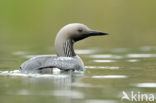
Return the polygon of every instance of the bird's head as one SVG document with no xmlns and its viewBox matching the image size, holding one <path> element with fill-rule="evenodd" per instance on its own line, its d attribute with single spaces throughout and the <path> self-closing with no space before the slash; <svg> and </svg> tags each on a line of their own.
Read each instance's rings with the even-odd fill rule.
<svg viewBox="0 0 156 103">
<path fill-rule="evenodd" d="M 64 38 L 74 40 L 72 41 L 76 41 L 75 42 L 91 36 L 98 36 L 103 35 L 107 35 L 109 34 L 104 32 L 93 30 L 87 27 L 86 25 L 78 23 L 71 23 L 73 24 L 69 24 L 65 26 L 59 31 L 58 35 L 62 35 Z"/>
</svg>

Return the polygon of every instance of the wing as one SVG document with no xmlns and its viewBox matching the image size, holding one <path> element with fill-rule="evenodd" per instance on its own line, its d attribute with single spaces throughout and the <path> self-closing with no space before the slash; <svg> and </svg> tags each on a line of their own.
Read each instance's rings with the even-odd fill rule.
<svg viewBox="0 0 156 103">
<path fill-rule="evenodd" d="M 37 69 L 42 67 L 43 65 L 49 58 L 52 59 L 56 58 L 56 56 L 52 56 L 46 55 L 48 56 L 45 55 L 43 56 L 37 56 L 32 58 L 28 60 L 22 64 L 21 65 L 19 69 L 21 71 L 25 73 L 32 73 L 36 72 L 35 73 L 39 71 Z"/>
<path fill-rule="evenodd" d="M 78 58 L 74 57 L 58 57 L 53 59 L 49 59 L 44 63 L 43 67 L 39 68 L 40 69 L 52 67 L 53 68 L 58 68 L 62 70 L 84 70 L 84 65 L 83 64 Z"/>
</svg>

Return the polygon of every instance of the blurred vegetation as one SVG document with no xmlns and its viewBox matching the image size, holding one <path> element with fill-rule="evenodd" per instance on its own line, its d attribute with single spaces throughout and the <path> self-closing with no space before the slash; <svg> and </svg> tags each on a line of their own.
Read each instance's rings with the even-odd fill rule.
<svg viewBox="0 0 156 103">
<path fill-rule="evenodd" d="M 83 23 L 87 25 L 91 28 L 96 29 L 103 31 L 108 32 L 113 35 L 105 37 L 100 37 L 90 38 L 85 41 L 81 41 L 80 43 L 85 45 L 76 45 L 76 47 L 81 48 L 90 48 L 95 46 L 107 48 L 122 47 L 133 47 L 150 45 L 154 45 L 156 44 L 155 40 L 156 36 L 156 11 L 155 13 L 156 7 L 156 0 L 63 0 L 5 0 L 1 0 L 0 3 L 0 44 L 1 48 L 6 46 L 17 47 L 18 49 L 32 46 L 32 48 L 36 47 L 41 48 L 48 48 L 53 46 L 54 42 L 55 36 L 60 28 L 65 25 L 69 23 L 78 22 Z M 93 43 L 93 41 L 97 41 Z"/>
</svg>

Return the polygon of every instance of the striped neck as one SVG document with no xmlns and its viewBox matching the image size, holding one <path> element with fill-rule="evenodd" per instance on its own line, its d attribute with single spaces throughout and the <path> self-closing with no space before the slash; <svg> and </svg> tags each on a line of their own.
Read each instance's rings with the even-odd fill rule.
<svg viewBox="0 0 156 103">
<path fill-rule="evenodd" d="M 69 40 L 65 41 L 65 42 L 63 46 L 63 50 L 65 57 L 72 57 L 77 55 L 75 54 L 73 46 L 74 42 L 73 40 Z"/>
</svg>

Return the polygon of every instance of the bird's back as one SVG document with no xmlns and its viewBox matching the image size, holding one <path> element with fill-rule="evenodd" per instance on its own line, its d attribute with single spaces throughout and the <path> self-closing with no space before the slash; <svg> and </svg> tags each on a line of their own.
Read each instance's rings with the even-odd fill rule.
<svg viewBox="0 0 156 103">
<path fill-rule="evenodd" d="M 84 70 L 84 66 L 82 61 L 81 60 L 78 56 L 72 57 L 60 57 L 49 55 L 43 55 L 45 56 L 40 56 L 34 57 L 23 63 L 20 67 L 21 68 L 19 68 L 21 72 L 28 73 L 52 73 L 53 68 L 58 68 L 58 69 L 67 71 L 68 70 L 79 70 L 83 71 Z"/>
</svg>

